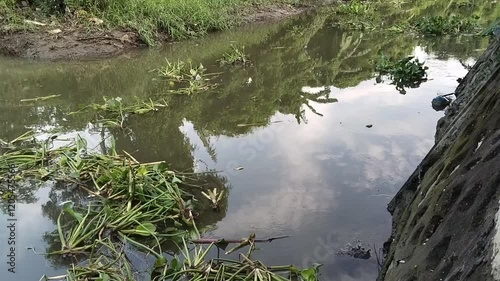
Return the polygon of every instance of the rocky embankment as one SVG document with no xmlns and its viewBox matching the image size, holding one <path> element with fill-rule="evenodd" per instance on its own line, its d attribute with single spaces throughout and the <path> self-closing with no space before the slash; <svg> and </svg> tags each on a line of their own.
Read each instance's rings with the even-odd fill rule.
<svg viewBox="0 0 500 281">
<path fill-rule="evenodd" d="M 388 209 L 393 217 L 392 235 L 384 245 L 385 261 L 378 281 L 415 281 L 464 280 L 475 281 L 500 280 L 500 238 L 498 217 L 500 193 L 500 38 L 497 37 L 459 85 L 455 93 L 457 98 L 446 111 L 446 115 L 438 122 L 435 145 L 401 189 L 390 203 Z"/>
</svg>

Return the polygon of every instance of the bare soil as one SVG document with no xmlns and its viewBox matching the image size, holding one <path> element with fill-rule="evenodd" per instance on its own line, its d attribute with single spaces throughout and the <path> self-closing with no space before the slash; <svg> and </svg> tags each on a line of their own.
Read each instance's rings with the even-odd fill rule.
<svg viewBox="0 0 500 281">
<path fill-rule="evenodd" d="M 144 45 L 138 38 L 136 33 L 116 30 L 110 31 L 98 31 L 88 32 L 81 29 L 74 29 L 70 30 L 65 30 L 57 34 L 51 34 L 46 31 L 38 30 L 31 32 L 19 32 L 0 35 L 0 54 L 21 57 L 36 59 L 54 60 L 65 59 L 91 59 L 108 57 L 117 55 L 131 49 Z"/>
<path fill-rule="evenodd" d="M 115 56 L 131 50 L 146 46 L 140 39 L 136 32 L 116 29 L 114 30 L 89 30 L 84 26 L 77 26 L 69 24 L 60 26 L 38 26 L 33 31 L 13 32 L 6 31 L 0 32 L 0 55 L 46 60 L 81 60 L 105 58 Z M 301 13 L 307 9 L 307 7 L 295 7 L 287 5 L 274 5 L 265 7 L 254 6 L 244 12 L 244 24 L 265 23 Z M 56 29 L 61 31 L 54 35 Z"/>
</svg>

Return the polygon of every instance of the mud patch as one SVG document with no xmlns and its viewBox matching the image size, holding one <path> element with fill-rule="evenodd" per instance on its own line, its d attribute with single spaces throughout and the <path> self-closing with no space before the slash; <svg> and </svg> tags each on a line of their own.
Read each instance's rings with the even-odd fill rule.
<svg viewBox="0 0 500 281">
<path fill-rule="evenodd" d="M 5 55 L 36 59 L 52 60 L 65 59 L 87 59 L 102 58 L 119 55 L 131 49 L 143 46 L 136 33 L 132 32 L 113 30 L 115 31 L 94 31 L 88 32 L 78 28 L 76 29 L 64 30 L 60 33 L 53 35 L 44 30 L 32 32 L 18 32 L 11 34 L 7 33 L 0 35 L 0 54 Z"/>
</svg>

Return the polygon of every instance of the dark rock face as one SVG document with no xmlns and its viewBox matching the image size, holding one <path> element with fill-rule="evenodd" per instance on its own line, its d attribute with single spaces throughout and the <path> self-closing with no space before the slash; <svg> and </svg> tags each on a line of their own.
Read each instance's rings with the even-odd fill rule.
<svg viewBox="0 0 500 281">
<path fill-rule="evenodd" d="M 497 232 L 495 217 L 499 209 L 500 189 L 500 38 L 496 38 L 461 83 L 455 91 L 457 98 L 445 112 L 445 116 L 437 123 L 436 144 L 390 203 L 388 209 L 393 216 L 393 227 L 391 237 L 384 245 L 385 260 L 383 269 L 378 279 L 387 281 L 476 280 L 487 281 L 492 280 L 493 238 Z"/>
</svg>

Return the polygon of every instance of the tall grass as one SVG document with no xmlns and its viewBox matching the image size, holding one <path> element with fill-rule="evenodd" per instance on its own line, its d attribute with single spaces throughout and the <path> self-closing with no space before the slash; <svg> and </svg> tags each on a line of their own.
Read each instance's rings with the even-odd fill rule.
<svg viewBox="0 0 500 281">
<path fill-rule="evenodd" d="M 166 37 L 175 40 L 199 36 L 211 31 L 225 30 L 236 25 L 241 22 L 241 15 L 249 7 L 258 4 L 296 3 L 295 0 L 123 0 L 119 1 L 99 0 L 30 0 L 32 10 L 42 11 L 47 15 L 62 15 L 69 10 L 73 16 L 85 22 L 89 19 L 95 17 L 101 18 L 108 27 L 120 27 L 136 31 L 142 40 L 149 45 L 156 45 L 160 38 Z M 17 9 L 18 6 L 14 0 L 0 0 L 0 14 L 6 11 L 17 11 L 21 13 L 27 9 Z"/>
<path fill-rule="evenodd" d="M 263 2 L 256 0 L 145 0 L 126 0 L 118 1 L 96 0 L 72 0 L 68 1 L 68 7 L 72 10 L 83 10 L 103 19 L 110 24 L 132 29 L 137 31 L 143 41 L 150 45 L 156 44 L 159 33 L 165 34 L 174 40 L 187 38 L 202 35 L 211 31 L 224 30 L 235 25 L 239 22 L 238 10 L 247 5 L 256 2 Z M 273 1 L 269 0 L 263 0 L 269 2 L 278 2 L 282 0 Z"/>
</svg>

